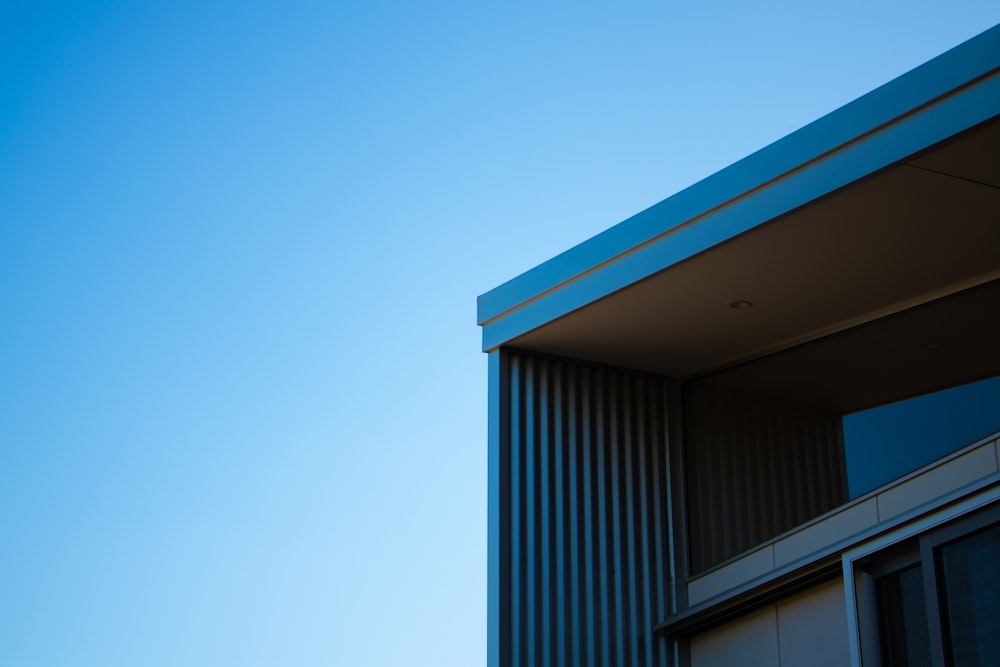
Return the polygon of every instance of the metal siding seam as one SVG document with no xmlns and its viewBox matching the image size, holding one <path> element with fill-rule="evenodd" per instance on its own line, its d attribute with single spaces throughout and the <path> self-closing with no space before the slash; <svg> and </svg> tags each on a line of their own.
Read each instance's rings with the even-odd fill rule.
<svg viewBox="0 0 1000 667">
<path fill-rule="evenodd" d="M 817 516 L 822 513 L 826 504 L 823 495 L 823 480 L 828 473 L 826 469 L 819 465 L 819 449 L 827 446 L 824 428 L 826 419 L 822 419 L 822 423 L 815 418 L 809 428 L 813 435 L 809 442 L 812 446 L 806 445 L 804 449 L 807 469 L 812 471 L 811 482 L 808 486 L 808 490 L 810 498 L 810 516 Z"/>
<path fill-rule="evenodd" d="M 648 515 L 647 504 L 653 500 L 649 497 L 646 476 L 649 470 L 645 460 L 648 438 L 646 417 L 651 384 L 643 379 L 636 387 L 638 397 L 635 407 L 636 438 L 633 445 L 633 475 L 635 487 L 633 493 L 635 538 L 634 545 L 634 565 L 636 572 L 633 607 L 635 623 L 639 630 L 636 639 L 636 657 L 635 664 L 647 664 L 649 658 L 645 643 L 649 628 L 653 622 L 648 613 L 649 586 L 653 580 L 648 570 L 648 526 L 646 522 Z"/>
<path fill-rule="evenodd" d="M 752 490 L 751 478 L 747 473 L 747 463 L 750 440 L 750 424 L 748 419 L 739 423 L 740 435 L 737 441 L 732 445 L 733 455 L 733 472 L 735 484 L 737 491 L 734 495 L 734 511 L 733 522 L 737 530 L 737 540 L 740 550 L 745 549 L 758 532 L 758 527 L 750 515 L 754 498 Z"/>
<path fill-rule="evenodd" d="M 843 435 L 842 421 L 836 423 L 835 459 L 838 481 L 838 487 L 834 492 L 836 498 L 850 499 L 846 465 L 846 451 L 844 446 Z"/>
<path fill-rule="evenodd" d="M 702 497 L 705 491 L 702 485 L 699 475 L 699 455 L 693 446 L 693 438 L 686 432 L 681 444 L 685 449 L 684 469 L 681 477 L 687 481 L 688 541 L 686 552 L 689 559 L 693 565 L 692 569 L 697 570 L 697 564 L 701 562 L 705 544 L 701 532 L 696 532 L 694 527 L 700 525 Z M 692 406 L 694 402 L 690 392 L 684 392 L 684 408 L 687 412 L 687 423 L 694 423 L 698 421 L 698 416 Z M 706 443 L 702 443 L 701 451 L 705 449 Z"/>
<path fill-rule="evenodd" d="M 780 476 L 780 453 L 778 449 L 780 442 L 780 430 L 774 423 L 774 415 L 766 415 L 765 420 L 767 436 L 767 449 L 770 466 L 770 474 L 767 480 L 768 487 L 770 491 L 771 509 L 773 528 L 774 533 L 780 532 L 780 526 L 786 525 L 785 508 L 783 497 L 784 493 L 780 485 L 776 483 Z"/>
<path fill-rule="evenodd" d="M 710 563 L 719 560 L 720 552 L 724 553 L 728 546 L 727 542 L 729 538 L 728 531 L 720 530 L 729 520 L 729 509 L 726 504 L 729 477 L 726 470 L 725 439 L 728 435 L 725 431 L 714 434 L 712 445 L 713 451 L 712 466 L 704 469 L 701 474 L 711 478 L 710 470 L 717 467 L 719 471 L 718 479 L 711 479 L 716 492 L 713 496 L 721 499 L 718 504 L 720 515 L 719 521 L 711 523 L 705 532 L 713 542 L 709 545 Z M 712 497 L 704 507 L 708 517 L 712 516 Z"/>
<path fill-rule="evenodd" d="M 724 524 L 728 516 L 728 508 L 726 504 L 726 495 L 727 487 L 725 473 L 725 452 L 723 448 L 725 433 L 716 433 L 713 442 L 713 456 L 708 467 L 703 469 L 702 474 L 710 479 L 710 483 L 713 493 L 707 500 L 702 510 L 710 515 L 712 506 L 713 498 L 719 498 L 719 504 L 723 517 L 719 524 Z M 718 549 L 726 549 L 726 540 L 728 536 L 725 531 L 720 532 L 719 525 L 712 525 L 711 530 L 707 531 L 712 542 L 709 552 L 713 562 L 719 557 Z M 716 465 L 720 471 L 718 478 L 710 473 Z"/>
<path fill-rule="evenodd" d="M 685 459 L 685 468 L 681 477 L 687 480 L 688 542 L 686 552 L 692 563 L 696 564 L 701 562 L 701 555 L 703 551 L 703 539 L 700 532 L 695 532 L 694 526 L 699 525 L 701 499 L 703 492 L 701 481 L 698 476 L 697 454 L 689 444 L 693 441 L 689 436 L 683 439 L 683 446 L 688 447 Z M 695 420 L 693 415 L 687 420 L 691 422 Z"/>
<path fill-rule="evenodd" d="M 557 592 L 561 558 L 558 548 L 558 527 L 560 522 L 558 514 L 559 502 L 559 486 L 556 481 L 558 469 L 560 443 L 556 431 L 560 414 L 558 410 L 558 391 L 556 386 L 558 371 L 561 363 L 549 363 L 547 376 L 549 412 L 546 426 L 548 471 L 546 477 L 549 488 L 548 498 L 546 536 L 549 552 L 547 570 L 547 584 L 545 592 L 548 598 L 548 613 L 546 645 L 543 652 L 545 656 L 543 663 L 551 667 L 555 664 L 560 618 L 559 600 Z"/>
<path fill-rule="evenodd" d="M 506 584 L 510 596 L 508 652 L 511 665 L 522 664 L 520 647 L 523 616 L 519 611 L 524 607 L 521 592 L 521 534 L 522 528 L 521 489 L 523 485 L 522 460 L 522 424 L 524 389 L 520 355 L 514 354 L 511 359 L 510 368 L 511 413 L 510 422 L 510 477 L 508 490 L 510 501 L 510 528 L 509 532 L 510 548 L 508 555 L 510 562 L 510 578 Z"/>
<path fill-rule="evenodd" d="M 674 456 L 679 467 L 683 470 L 683 452 L 670 435 L 681 433 L 683 422 L 674 425 L 672 420 L 681 413 L 680 400 L 674 412 L 670 413 L 671 401 L 680 397 L 680 392 L 676 386 L 661 384 L 657 399 L 660 417 L 654 420 L 654 433 L 658 434 L 651 447 L 654 493 L 655 502 L 653 514 L 654 564 L 657 577 L 652 620 L 658 622 L 679 609 L 682 600 L 678 598 L 679 580 L 680 573 L 687 569 L 686 560 L 677 562 L 679 548 L 676 543 L 678 532 L 686 530 L 686 524 L 682 514 L 686 509 L 683 499 L 679 508 L 675 503 L 673 470 Z M 654 655 L 659 655 L 661 667 L 666 667 L 669 659 L 669 644 L 666 637 L 658 638 L 653 635 Z M 681 544 L 686 543 L 686 537 L 680 536 Z M 682 599 L 686 603 L 686 595 Z"/>
<path fill-rule="evenodd" d="M 676 583 L 682 567 L 686 567 L 686 562 L 678 563 L 675 549 L 676 531 L 686 529 L 683 517 L 677 515 L 684 510 L 684 505 L 677 507 L 673 496 L 674 486 L 671 476 L 673 469 L 671 459 L 672 449 L 677 449 L 679 443 L 673 441 L 671 435 L 678 412 L 669 412 L 672 403 L 679 395 L 669 383 L 659 385 L 656 401 L 656 412 L 652 415 L 655 438 L 651 445 L 652 483 L 654 487 L 653 532 L 653 565 L 656 578 L 653 601 L 651 621 L 658 622 L 680 607 Z M 668 643 L 653 636 L 654 649 L 666 665 Z M 683 464 L 683 452 L 677 451 L 679 462 Z M 678 423 L 675 430 L 679 431 L 683 423 Z"/>
<path fill-rule="evenodd" d="M 653 385 L 652 381 L 647 381 L 642 384 L 641 400 L 637 401 L 637 412 L 636 419 L 639 431 L 636 448 L 638 509 L 637 528 L 639 535 L 639 548 L 637 556 L 637 565 L 640 575 L 636 590 L 637 598 L 635 605 L 637 616 L 637 625 L 641 625 L 644 630 L 636 643 L 639 650 L 637 664 L 648 664 L 652 657 L 651 633 L 649 629 L 655 622 L 651 612 L 651 589 L 656 579 L 650 568 L 651 563 L 650 552 L 652 545 L 650 537 L 650 504 L 658 502 L 660 498 L 652 497 L 650 493 L 649 475 L 655 468 L 649 464 L 651 425 L 649 419 Z"/>
<path fill-rule="evenodd" d="M 652 566 L 656 580 L 652 600 L 652 614 L 650 620 L 659 622 L 674 609 L 666 602 L 673 597 L 667 595 L 663 579 L 669 579 L 671 586 L 677 574 L 672 554 L 673 549 L 670 539 L 673 527 L 669 480 L 670 468 L 666 449 L 675 445 L 666 438 L 668 431 L 664 423 L 662 430 L 657 427 L 667 417 L 668 402 L 665 388 L 661 386 L 655 404 L 651 405 L 650 415 L 653 437 L 649 447 L 652 494 L 654 500 L 651 511 L 653 551 Z M 663 447 L 662 465 L 660 459 L 661 443 Z M 666 517 L 661 517 L 661 507 Z M 666 529 L 666 537 L 664 537 L 664 525 Z M 665 555 L 664 548 L 669 550 Z M 657 416 L 657 409 L 661 412 Z"/>
<path fill-rule="evenodd" d="M 820 504 L 818 514 L 822 514 L 836 506 L 835 497 L 833 490 L 836 486 L 837 480 L 837 471 L 835 467 L 829 464 L 831 453 L 837 446 L 835 426 L 836 419 L 831 417 L 824 420 L 820 427 L 822 431 L 820 439 L 823 444 L 823 449 L 817 449 L 814 454 L 817 467 L 821 473 L 818 486 L 818 495 Z"/>
<path fill-rule="evenodd" d="M 834 484 L 831 490 L 831 498 L 834 504 L 838 503 L 842 499 L 846 500 L 850 498 L 847 487 L 845 453 L 842 437 L 842 421 L 839 420 L 833 424 L 833 436 L 829 462 L 830 467 L 835 473 L 834 480 Z"/>
<path fill-rule="evenodd" d="M 717 459 L 716 451 L 718 434 L 711 433 L 708 443 L 708 447 L 704 453 L 699 452 L 698 458 L 705 460 L 700 462 L 697 481 L 699 488 L 703 489 L 699 504 L 699 515 L 698 520 L 691 523 L 690 528 L 702 531 L 703 551 L 699 567 L 705 562 L 710 562 L 716 555 L 711 551 L 719 541 L 713 532 L 715 529 L 714 525 L 706 520 L 709 515 L 710 499 L 715 496 L 714 487 L 717 481 L 713 476 L 705 474 L 704 470 L 710 469 Z"/>
<path fill-rule="evenodd" d="M 564 427 L 566 415 L 565 403 L 564 364 L 557 364 L 554 369 L 552 380 L 553 406 L 554 445 L 553 450 L 554 492 L 555 552 L 554 567 L 555 588 L 554 595 L 556 614 L 555 621 L 555 637 L 553 663 L 560 667 L 566 664 L 565 656 L 567 635 L 566 582 L 567 570 L 566 565 L 565 537 L 566 521 L 564 470 L 565 461 L 564 454 L 566 443 Z"/>
<path fill-rule="evenodd" d="M 762 524 L 767 532 L 773 534 L 777 533 L 777 527 L 780 523 L 780 518 L 775 508 L 779 508 L 779 490 L 774 481 L 776 477 L 776 458 L 772 441 L 772 428 L 770 416 L 765 416 L 765 420 L 760 426 L 758 434 L 761 445 L 760 449 L 764 463 L 761 472 L 762 498 L 765 502 L 761 503 Z"/>
<path fill-rule="evenodd" d="M 638 574 L 634 590 L 635 625 L 640 629 L 635 642 L 635 664 L 648 664 L 652 655 L 649 644 L 650 628 L 654 622 L 650 613 L 650 587 L 654 581 L 650 568 L 649 550 L 651 546 L 649 536 L 649 504 L 657 500 L 650 497 L 647 477 L 651 469 L 647 461 L 650 425 L 648 419 L 652 382 L 647 380 L 642 382 L 637 389 L 639 394 L 635 407 L 635 417 L 637 434 L 635 448 L 636 512 L 636 526 L 638 547 L 635 557 L 635 564 Z"/>
<path fill-rule="evenodd" d="M 734 435 L 728 444 L 729 456 L 729 486 L 732 490 L 729 506 L 730 513 L 726 526 L 726 531 L 732 535 L 733 543 L 736 550 L 742 551 L 749 541 L 753 528 L 745 516 L 749 491 L 749 485 L 742 469 L 742 460 L 744 453 L 748 420 L 742 420 L 733 425 Z"/>
<path fill-rule="evenodd" d="M 755 460 L 751 469 L 751 476 L 755 478 L 753 494 L 755 507 L 754 520 L 761 534 L 773 534 L 775 522 L 775 517 L 773 500 L 775 492 L 773 481 L 773 453 L 770 441 L 770 428 L 767 415 L 763 419 L 759 418 L 754 421 L 751 432 Z"/>
<path fill-rule="evenodd" d="M 549 428 L 552 421 L 549 382 L 550 362 L 543 358 L 539 362 L 538 403 L 538 455 L 539 507 L 538 514 L 539 556 L 538 587 L 540 598 L 540 620 L 537 624 L 536 633 L 541 635 L 538 649 L 540 658 L 534 664 L 549 667 L 551 655 L 551 601 L 550 588 L 552 576 L 551 566 L 552 558 L 550 534 L 551 520 L 550 514 L 551 504 L 550 461 L 552 445 Z"/>
<path fill-rule="evenodd" d="M 594 479 L 596 475 L 596 463 L 594 459 L 594 437 L 592 401 L 592 389 L 593 371 L 589 369 L 581 369 L 584 375 L 583 390 L 581 397 L 581 407 L 583 411 L 583 493 L 582 500 L 584 511 L 584 590 L 586 601 L 586 610 L 587 666 L 594 667 L 597 663 L 597 631 L 595 615 L 596 592 L 596 568 L 595 564 L 597 548 L 595 542 Z"/>
<path fill-rule="evenodd" d="M 652 607 L 649 621 L 657 623 L 670 613 L 673 596 L 666 587 L 673 587 L 673 582 L 677 574 L 673 554 L 673 542 L 670 535 L 672 530 L 674 506 L 670 494 L 673 488 L 669 481 L 670 468 L 667 448 L 672 446 L 669 435 L 667 386 L 660 384 L 650 417 L 653 422 L 653 440 L 649 443 L 650 461 L 650 481 L 653 497 L 656 501 L 653 505 L 651 520 L 652 530 L 651 574 L 655 579 L 651 603 Z M 651 650 L 656 651 L 654 638 Z"/>
<path fill-rule="evenodd" d="M 503 617 L 506 607 L 502 594 L 504 579 L 503 555 L 502 551 L 505 517 L 502 501 L 506 496 L 501 487 L 506 477 L 503 467 L 505 422 L 508 415 L 503 406 L 506 373 L 503 372 L 504 364 L 501 352 L 496 350 L 488 355 L 488 513 L 488 544 L 487 637 L 487 667 L 502 667 L 504 660 L 502 649 L 505 638 Z"/>
<path fill-rule="evenodd" d="M 688 516 L 688 470 L 687 452 L 684 446 L 686 425 L 693 415 L 684 405 L 685 392 L 679 382 L 664 383 L 660 399 L 661 419 L 657 422 L 662 430 L 662 448 L 657 446 L 654 452 L 662 457 L 657 468 L 660 472 L 661 490 L 664 500 L 662 527 L 663 535 L 658 542 L 667 550 L 663 553 L 657 552 L 660 564 L 667 563 L 667 570 L 658 569 L 669 573 L 668 580 L 658 585 L 659 604 L 655 620 L 660 624 L 668 617 L 688 607 L 686 580 L 691 570 L 690 562 Z M 654 641 L 659 651 L 658 655 L 660 667 L 666 667 L 671 660 L 674 667 L 681 666 L 681 642 L 664 635 L 654 635 Z"/>
<path fill-rule="evenodd" d="M 793 480 L 796 491 L 796 499 L 794 525 L 804 522 L 804 517 L 808 516 L 810 501 L 807 485 L 809 471 L 806 465 L 804 449 L 801 445 L 805 428 L 800 415 L 796 414 L 792 421 L 792 437 L 790 445 L 793 452 L 793 465 L 791 470 L 787 470 L 786 474 Z M 792 526 L 784 526 L 785 531 Z"/>
<path fill-rule="evenodd" d="M 819 465 L 819 449 L 827 447 L 824 427 L 827 420 L 814 418 L 809 428 L 813 435 L 809 442 L 813 446 L 805 445 L 805 456 L 807 469 L 812 471 L 811 482 L 807 487 L 811 498 L 810 505 L 810 516 L 817 516 L 824 511 L 826 504 L 823 494 L 824 485 L 823 481 L 828 473 L 827 469 Z"/>
<path fill-rule="evenodd" d="M 778 523 L 776 530 L 780 531 L 792 521 L 794 516 L 794 483 L 787 479 L 788 462 L 787 457 L 787 426 L 779 422 L 776 429 L 774 461 L 776 466 L 776 476 L 770 481 L 776 491 L 777 499 L 776 505 L 780 510 L 781 519 Z"/>
<path fill-rule="evenodd" d="M 631 492 L 633 511 L 629 514 L 632 518 L 635 537 L 631 542 L 633 546 L 632 560 L 635 573 L 634 577 L 632 610 L 633 616 L 633 623 L 637 629 L 634 646 L 634 664 L 646 663 L 642 658 L 645 653 L 645 637 L 647 633 L 642 629 L 649 625 L 649 620 L 645 614 L 645 589 L 651 580 L 647 577 L 646 567 L 645 548 L 648 542 L 645 521 L 646 516 L 645 505 L 649 500 L 645 494 L 646 488 L 644 477 L 646 470 L 644 458 L 646 433 L 644 416 L 647 397 L 647 386 L 644 381 L 636 383 L 635 392 L 636 400 L 633 408 L 635 435 L 631 460 L 633 484 Z"/>
<path fill-rule="evenodd" d="M 580 513 L 579 478 L 580 474 L 578 436 L 580 432 L 578 425 L 580 416 L 579 396 L 577 390 L 578 372 L 575 366 L 569 366 L 567 373 L 567 390 L 566 403 L 568 410 L 567 420 L 568 432 L 568 448 L 569 518 L 569 596 L 570 630 L 568 634 L 569 644 L 567 648 L 567 664 L 572 665 L 582 664 L 581 648 L 584 635 L 581 628 L 580 601 L 580 590 L 582 578 L 580 567 Z"/>
<path fill-rule="evenodd" d="M 731 442 L 733 425 L 729 422 L 723 422 L 724 431 L 717 436 L 715 465 L 720 472 L 716 485 L 720 507 L 722 512 L 722 518 L 714 528 L 713 535 L 715 542 L 713 546 L 713 562 L 720 557 L 719 549 L 724 553 L 730 552 L 734 547 L 734 541 L 728 529 L 731 521 L 731 489 L 729 484 L 730 478 L 730 458 L 725 446 L 727 442 Z M 708 468 L 704 473 L 711 476 L 712 468 Z M 711 500 L 706 509 L 711 512 Z"/>
<path fill-rule="evenodd" d="M 826 508 L 832 508 L 835 504 L 838 497 L 837 491 L 839 479 L 839 469 L 835 462 L 835 457 L 838 447 L 837 425 L 838 420 L 831 419 L 826 422 L 826 439 L 827 445 L 826 449 L 822 454 L 822 464 L 829 473 L 825 478 L 825 485 L 823 489 L 823 494 Z"/>
<path fill-rule="evenodd" d="M 528 370 L 526 386 L 525 447 L 524 457 L 525 465 L 525 484 L 524 521 L 525 525 L 524 550 L 526 554 L 524 581 L 525 608 L 524 665 L 535 665 L 537 606 L 536 576 L 538 560 L 535 551 L 537 544 L 536 523 L 537 453 L 536 426 L 537 405 L 536 378 L 537 371 L 535 359 L 528 357 L 525 364 Z"/>
<path fill-rule="evenodd" d="M 623 413 L 626 417 L 625 422 L 624 454 L 622 458 L 624 466 L 624 487 L 625 555 L 626 570 L 624 574 L 627 580 L 627 602 L 623 622 L 628 630 L 626 635 L 628 642 L 626 648 L 631 654 L 630 664 L 638 665 L 639 627 L 636 610 L 636 604 L 638 599 L 637 578 L 638 565 L 636 561 L 635 503 L 634 498 L 636 487 L 633 477 L 634 473 L 634 459 L 638 430 L 635 416 L 636 404 L 636 391 L 639 380 L 635 378 L 628 378 L 623 391 Z"/>
<path fill-rule="evenodd" d="M 635 604 L 637 599 L 636 578 L 638 569 L 635 560 L 636 551 L 635 544 L 634 499 L 635 487 L 633 483 L 636 428 L 634 413 L 634 401 L 637 378 L 626 377 L 623 384 L 622 401 L 622 411 L 624 418 L 624 451 L 621 458 L 623 467 L 622 476 L 623 493 L 622 504 L 624 529 L 623 560 L 624 565 L 623 582 L 625 586 L 625 602 L 623 623 L 626 629 L 625 640 L 625 651 L 628 659 L 626 664 L 632 665 L 637 663 L 634 655 L 638 642 Z"/>
<path fill-rule="evenodd" d="M 787 420 L 783 429 L 784 436 L 781 462 L 783 466 L 782 475 L 779 481 L 784 487 L 790 490 L 787 500 L 790 517 L 790 522 L 781 527 L 781 531 L 787 529 L 788 525 L 797 523 L 802 510 L 803 502 L 801 483 L 798 471 L 802 469 L 800 459 L 800 453 L 794 445 L 797 434 L 797 426 L 793 420 L 790 424 Z"/>
<path fill-rule="evenodd" d="M 795 509 L 798 503 L 796 498 L 797 492 L 794 475 L 789 478 L 789 469 L 795 469 L 795 464 L 788 443 L 790 437 L 788 433 L 789 427 L 787 423 L 782 422 L 778 428 L 778 449 L 776 457 L 778 468 L 778 477 L 771 481 L 779 491 L 780 503 L 785 514 L 785 520 L 779 525 L 778 530 L 783 530 L 788 525 L 794 522 L 797 515 Z"/>
<path fill-rule="evenodd" d="M 609 461 L 609 491 L 610 507 L 609 522 L 611 574 L 609 579 L 610 597 L 609 642 L 615 665 L 622 665 L 622 635 L 623 627 L 621 623 L 623 601 L 622 596 L 622 551 L 623 543 L 622 536 L 620 495 L 621 491 L 620 466 L 621 419 L 618 410 L 620 388 L 617 375 L 609 372 L 607 380 L 608 390 L 608 399 L 605 408 L 607 414 L 608 434 L 606 449 Z"/>
<path fill-rule="evenodd" d="M 649 543 L 642 552 L 647 559 L 646 570 L 649 576 L 644 589 L 646 607 L 647 639 L 647 662 L 652 665 L 658 649 L 651 627 L 670 612 L 667 607 L 664 582 L 673 580 L 674 576 L 672 559 L 664 559 L 664 549 L 671 549 L 669 540 L 663 536 L 672 530 L 672 523 L 661 515 L 661 508 L 668 517 L 671 509 L 666 477 L 668 470 L 666 465 L 661 465 L 660 450 L 669 446 L 666 429 L 659 429 L 660 421 L 666 419 L 666 386 L 659 382 L 648 407 L 648 418 L 650 422 L 650 438 L 647 444 L 648 483 L 650 487 L 649 497 L 651 501 L 646 520 Z"/>
<path fill-rule="evenodd" d="M 606 454 L 607 448 L 606 419 L 606 387 L 605 370 L 595 372 L 599 379 L 595 388 L 596 427 L 595 431 L 596 441 L 595 454 L 596 464 L 598 553 L 597 551 L 597 577 L 599 582 L 596 596 L 598 604 L 603 611 L 599 622 L 598 641 L 602 665 L 610 665 L 610 647 L 607 640 L 610 633 L 608 614 L 609 598 L 609 585 L 607 568 L 609 563 L 608 548 L 607 485 L 608 487 Z"/>
<path fill-rule="evenodd" d="M 607 400 L 604 408 L 607 415 L 608 435 L 605 445 L 609 461 L 610 503 L 609 523 L 611 574 L 610 578 L 609 621 L 609 642 L 611 646 L 611 652 L 616 658 L 614 665 L 622 665 L 622 636 L 623 632 L 622 617 L 622 541 L 621 530 L 619 450 L 621 439 L 620 429 L 621 423 L 618 407 L 618 397 L 619 389 L 617 376 L 609 374 L 607 381 Z"/>
<path fill-rule="evenodd" d="M 749 449 L 751 454 L 748 458 L 746 473 L 749 484 L 748 488 L 750 496 L 753 500 L 749 505 L 752 523 L 756 526 L 759 534 L 767 534 L 769 530 L 769 523 L 763 500 L 765 493 L 761 484 L 760 469 L 760 456 L 762 440 L 762 430 L 758 419 L 748 426 L 748 437 Z"/>
<path fill-rule="evenodd" d="M 807 483 L 808 470 L 805 448 L 801 444 L 805 436 L 806 426 L 797 413 L 792 420 L 792 433 L 791 446 L 793 453 L 793 469 L 786 471 L 790 478 L 794 480 L 797 500 L 795 522 L 797 524 L 803 521 L 803 517 L 808 516 L 811 509 L 810 504 L 810 495 Z"/>
</svg>

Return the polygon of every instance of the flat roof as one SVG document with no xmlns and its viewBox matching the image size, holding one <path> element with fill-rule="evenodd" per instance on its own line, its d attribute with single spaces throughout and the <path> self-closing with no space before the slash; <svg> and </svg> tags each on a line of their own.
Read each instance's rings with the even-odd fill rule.
<svg viewBox="0 0 1000 667">
<path fill-rule="evenodd" d="M 1000 30 L 997 26 L 751 155 L 479 297 L 478 312 L 486 352 L 506 345 L 680 377 L 695 375 L 805 341 L 1000 278 L 1000 119 Z M 727 305 L 736 300 L 752 301 L 753 308 L 738 310 Z"/>
</svg>

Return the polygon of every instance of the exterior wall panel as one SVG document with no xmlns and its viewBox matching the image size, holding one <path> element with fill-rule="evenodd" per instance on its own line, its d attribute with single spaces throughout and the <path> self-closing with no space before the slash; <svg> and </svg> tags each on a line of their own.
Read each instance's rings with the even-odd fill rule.
<svg viewBox="0 0 1000 667">
<path fill-rule="evenodd" d="M 687 389 L 686 450 L 691 572 L 696 574 L 824 513 L 847 501 L 847 489 L 839 415 L 791 404 L 718 389 L 699 383 Z"/>
<path fill-rule="evenodd" d="M 690 644 L 690 667 L 736 667 L 780 665 L 779 641 L 776 609 L 773 604 L 761 609 L 750 613 L 719 627 L 692 638 Z"/>
<path fill-rule="evenodd" d="M 835 579 L 780 602 L 777 607 L 780 661 L 781 667 L 839 667 L 850 664 L 850 641 L 848 633 L 845 593 L 842 580 Z"/>
<path fill-rule="evenodd" d="M 551 665 L 637 666 L 666 665 L 666 653 L 652 629 L 666 618 L 669 581 L 666 526 L 666 382 L 657 378 L 541 357 L 518 351 L 502 350 L 500 367 L 507 381 L 501 383 L 500 498 L 496 519 L 501 531 L 498 569 L 501 581 L 500 662 L 504 665 Z"/>
<path fill-rule="evenodd" d="M 850 663 L 850 643 L 847 626 L 847 613 L 842 580 L 836 579 L 819 585 L 777 603 L 749 613 L 714 629 L 693 637 L 691 641 L 691 667 L 744 667 L 748 665 L 779 665 L 783 667 L 838 667 Z"/>
</svg>

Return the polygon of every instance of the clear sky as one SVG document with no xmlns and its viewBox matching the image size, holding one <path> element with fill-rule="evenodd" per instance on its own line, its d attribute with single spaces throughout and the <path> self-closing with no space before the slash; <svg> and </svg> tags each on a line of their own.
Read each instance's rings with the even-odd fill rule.
<svg viewBox="0 0 1000 667">
<path fill-rule="evenodd" d="M 1000 22 L 997 1 L 685 2 L 210 2 L 60 2 L 0 1 L 0 667 L 415 665 L 469 667 L 485 664 L 486 514 L 486 364 L 475 323 L 476 296 Z"/>
</svg>

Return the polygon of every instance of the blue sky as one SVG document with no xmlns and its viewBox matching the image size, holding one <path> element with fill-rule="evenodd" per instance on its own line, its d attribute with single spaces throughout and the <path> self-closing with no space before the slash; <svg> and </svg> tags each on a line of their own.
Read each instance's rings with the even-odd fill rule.
<svg viewBox="0 0 1000 667">
<path fill-rule="evenodd" d="M 475 322 L 475 296 L 792 131 L 1000 21 L 996 2 L 687 3 L 229 2 L 5 2 L 0 11 L 0 666 L 481 665 L 485 663 L 486 367 Z"/>
</svg>

